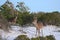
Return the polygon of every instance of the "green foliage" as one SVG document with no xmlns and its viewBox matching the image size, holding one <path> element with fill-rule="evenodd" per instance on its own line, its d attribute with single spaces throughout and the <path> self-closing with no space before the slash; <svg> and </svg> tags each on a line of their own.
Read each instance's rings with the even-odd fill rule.
<svg viewBox="0 0 60 40">
<path fill-rule="evenodd" d="M 42 37 L 31 38 L 31 40 L 55 40 L 56 39 L 52 36 L 54 35 L 48 35 L 50 36 Z M 20 35 L 16 38 L 14 39 L 16 40 L 30 40 L 26 35 Z"/>
<path fill-rule="evenodd" d="M 24 2 L 18 2 L 17 6 L 16 6 L 19 10 L 21 13 L 28 12 L 29 10 L 29 9 L 25 4 Z"/>
<path fill-rule="evenodd" d="M 42 15 L 39 20 L 40 20 L 45 23 L 48 24 L 56 25 L 60 25 L 60 21 L 58 20 L 60 20 L 59 16 L 60 18 L 60 13 L 47 13 L 43 15 Z"/>
<path fill-rule="evenodd" d="M 31 38 L 31 40 L 55 40 L 54 36 L 52 35 L 48 35 L 50 36 L 43 37 Z"/>
<path fill-rule="evenodd" d="M 48 36 L 46 36 L 47 40 L 55 40 L 54 36 L 52 35 Z"/>
<path fill-rule="evenodd" d="M 4 17 L 5 18 L 7 19 L 13 17 L 11 9 L 12 11 L 12 8 L 7 5 L 11 5 L 7 3 L 4 4 L 0 7 L 1 12 L 0 10 L 1 13 Z M 11 2 L 11 4 L 12 4 L 12 3 Z"/>
<path fill-rule="evenodd" d="M 54 12 L 49 12 L 49 13 L 47 12 L 46 14 L 45 12 L 38 12 L 37 13 L 35 12 L 35 13 L 31 13 L 29 12 L 29 8 L 28 7 L 27 8 L 24 2 L 18 2 L 18 3 L 16 7 L 17 9 L 14 9 L 14 7 L 12 3 L 8 1 L 4 4 L 2 6 L 0 6 L 0 15 L 2 14 L 4 18 L 6 18 L 9 21 L 8 19 L 13 18 L 13 17 L 16 17 L 16 13 L 18 13 L 18 18 L 16 23 L 20 24 L 21 25 L 31 24 L 33 20 L 33 18 L 34 16 L 37 16 L 38 21 L 44 22 L 43 23 L 48 25 L 49 24 L 49 25 L 52 24 L 52 25 L 57 25 L 57 26 L 60 26 L 60 12 L 57 11 L 54 11 Z M 18 10 L 19 9 L 19 10 Z"/>
<path fill-rule="evenodd" d="M 13 40 L 31 40 L 25 35 L 21 35 L 19 36 L 15 39 Z"/>
<path fill-rule="evenodd" d="M 45 37 L 37 37 L 35 38 L 31 38 L 31 40 L 46 40 Z"/>
<path fill-rule="evenodd" d="M 31 38 L 31 40 L 40 40 L 40 38 L 38 37 L 36 38 Z"/>
<path fill-rule="evenodd" d="M 29 15 L 29 12 L 24 12 L 26 13 L 19 13 L 18 17 L 17 22 L 18 23 L 22 25 L 29 24 L 32 22 L 33 17 L 30 13 Z"/>
</svg>

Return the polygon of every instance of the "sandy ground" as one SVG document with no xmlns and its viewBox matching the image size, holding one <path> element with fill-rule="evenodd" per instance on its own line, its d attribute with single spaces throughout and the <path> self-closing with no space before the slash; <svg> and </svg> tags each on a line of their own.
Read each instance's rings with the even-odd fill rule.
<svg viewBox="0 0 60 40">
<path fill-rule="evenodd" d="M 12 26 L 12 31 L 11 29 L 9 33 L 5 32 L 4 31 L 0 29 L 0 37 L 2 37 L 4 39 L 11 40 L 15 39 L 18 35 L 27 35 L 29 38 L 36 37 L 35 35 L 36 33 L 36 28 L 34 27 L 22 27 L 24 28 L 17 26 Z M 52 32 L 56 30 L 56 26 L 48 25 L 46 26 L 45 26 L 40 30 L 43 30 L 43 36 L 51 35 L 55 35 L 53 36 L 57 39 L 55 40 L 59 40 L 60 38 L 60 32 Z M 40 35 L 41 37 L 42 35 L 42 31 Z"/>
</svg>

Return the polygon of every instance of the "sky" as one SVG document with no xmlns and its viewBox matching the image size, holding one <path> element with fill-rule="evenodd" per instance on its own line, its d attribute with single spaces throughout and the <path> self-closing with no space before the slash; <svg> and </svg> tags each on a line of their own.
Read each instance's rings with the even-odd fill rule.
<svg viewBox="0 0 60 40">
<path fill-rule="evenodd" d="M 17 4 L 17 2 L 24 2 L 25 4 L 25 5 L 29 7 L 31 12 L 41 12 L 39 11 L 44 12 L 48 12 L 59 11 L 60 13 L 60 7 L 59 3 L 60 5 L 60 0 L 8 0 L 11 2 L 16 5 L 13 6 L 16 6 Z M 0 6 L 3 5 L 6 1 L 7 0 L 0 0 Z"/>
</svg>

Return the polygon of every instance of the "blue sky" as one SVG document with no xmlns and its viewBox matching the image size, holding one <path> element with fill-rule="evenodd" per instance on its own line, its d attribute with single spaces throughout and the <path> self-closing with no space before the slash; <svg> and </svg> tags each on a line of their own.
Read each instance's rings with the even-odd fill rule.
<svg viewBox="0 0 60 40">
<path fill-rule="evenodd" d="M 25 6 L 26 4 L 30 9 L 31 12 L 37 12 L 41 11 L 46 12 L 59 11 L 60 13 L 60 7 L 59 3 L 60 5 L 60 0 L 9 0 L 14 4 L 16 4 L 13 6 L 16 6 L 17 2 L 25 2 Z M 0 0 L 0 5 L 5 4 L 3 3 L 7 0 Z"/>
</svg>

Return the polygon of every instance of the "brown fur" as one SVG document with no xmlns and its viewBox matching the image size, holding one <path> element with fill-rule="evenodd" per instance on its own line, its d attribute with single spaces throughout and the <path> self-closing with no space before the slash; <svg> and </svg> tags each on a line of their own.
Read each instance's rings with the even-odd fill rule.
<svg viewBox="0 0 60 40">
<path fill-rule="evenodd" d="M 40 30 L 43 26 L 43 23 L 38 21 L 37 23 L 37 17 L 35 18 L 34 16 L 34 19 L 32 23 L 35 25 L 36 29 L 36 36 L 38 31 L 38 35 L 40 35 Z"/>
</svg>

